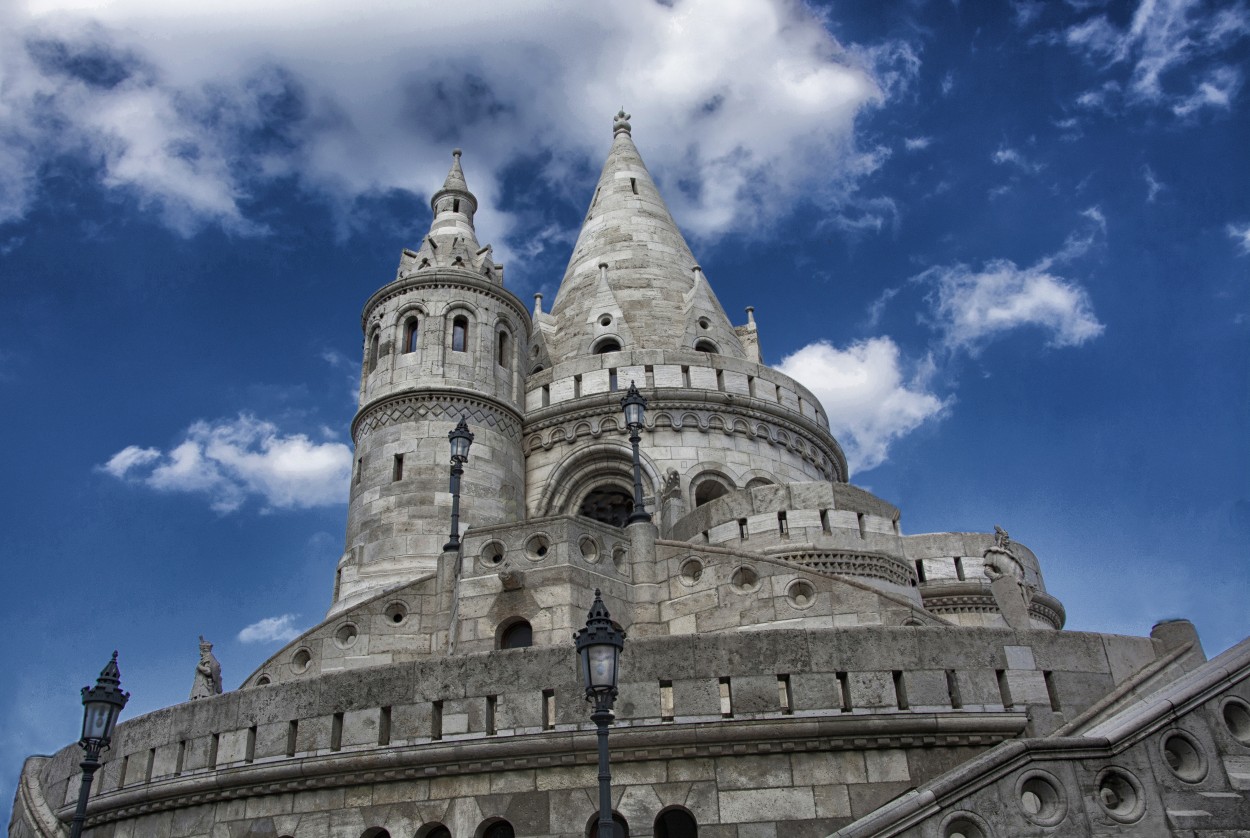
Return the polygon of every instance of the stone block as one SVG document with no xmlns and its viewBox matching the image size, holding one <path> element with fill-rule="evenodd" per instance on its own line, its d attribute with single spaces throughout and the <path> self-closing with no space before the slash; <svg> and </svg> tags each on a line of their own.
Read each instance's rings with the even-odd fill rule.
<svg viewBox="0 0 1250 838">
<path fill-rule="evenodd" d="M 816 817 L 815 799 L 811 787 L 797 788 L 769 788 L 734 791 L 720 791 L 719 798 L 721 821 L 727 823 L 779 822 L 803 820 Z"/>
</svg>

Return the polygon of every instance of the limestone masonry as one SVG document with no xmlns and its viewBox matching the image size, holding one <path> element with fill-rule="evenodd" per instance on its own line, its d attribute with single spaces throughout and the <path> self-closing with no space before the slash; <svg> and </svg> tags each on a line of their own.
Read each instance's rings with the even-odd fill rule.
<svg viewBox="0 0 1250 838">
<path fill-rule="evenodd" d="M 364 349 L 346 538 L 326 619 L 279 651 L 232 692 L 213 692 L 210 664 L 197 700 L 122 722 L 95 780 L 85 834 L 94 838 L 486 838 L 591 836 L 598 802 L 595 742 L 571 647 L 597 589 L 628 634 L 612 738 L 613 802 L 623 834 L 664 838 L 1136 836 L 1250 836 L 1250 639 L 1208 662 L 1188 621 L 1161 622 L 1147 638 L 1064 631 L 1064 605 L 1046 591 L 1039 558 L 1005 532 L 904 534 L 897 507 L 850 484 L 846 460 L 819 401 L 800 384 L 761 363 L 755 319 L 736 326 L 723 310 L 646 169 L 623 113 L 551 311 L 529 307 L 504 287 L 504 270 L 475 236 L 476 202 L 456 151 L 445 185 L 433 195 L 430 233 L 401 255 L 396 277 L 367 298 L 362 317 Z M 72 743 L 54 755 L 26 759 L 9 838 L 67 836 L 79 785 L 80 748 Z M 654 522 L 631 523 L 633 467 L 620 399 L 633 381 L 648 401 L 641 446 L 643 496 Z M 449 552 L 448 433 L 463 416 L 476 436 L 461 484 L 461 549 Z"/>
</svg>

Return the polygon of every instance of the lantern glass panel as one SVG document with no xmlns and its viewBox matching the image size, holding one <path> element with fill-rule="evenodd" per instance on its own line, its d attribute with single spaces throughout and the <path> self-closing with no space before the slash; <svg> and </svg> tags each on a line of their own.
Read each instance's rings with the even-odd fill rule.
<svg viewBox="0 0 1250 838">
<path fill-rule="evenodd" d="M 616 648 L 608 644 L 600 644 L 588 647 L 589 681 L 592 688 L 597 690 L 608 689 L 616 685 Z"/>
<path fill-rule="evenodd" d="M 644 419 L 644 406 L 639 403 L 631 402 L 627 401 L 624 407 L 625 416 L 627 425 L 636 426 L 642 426 Z"/>
<path fill-rule="evenodd" d="M 114 705 L 109 702 L 97 701 L 89 701 L 84 705 L 83 739 L 105 739 L 111 736 L 112 723 L 114 716 Z"/>
<path fill-rule="evenodd" d="M 452 456 L 465 460 L 467 460 L 470 441 L 467 437 L 459 435 L 453 435 L 451 439 Z"/>
</svg>

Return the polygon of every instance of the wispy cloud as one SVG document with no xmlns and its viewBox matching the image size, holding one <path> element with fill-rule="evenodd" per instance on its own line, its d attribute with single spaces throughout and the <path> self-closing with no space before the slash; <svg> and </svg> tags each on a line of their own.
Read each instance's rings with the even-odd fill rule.
<svg viewBox="0 0 1250 838">
<path fill-rule="evenodd" d="M 819 398 L 829 417 L 831 429 L 844 446 L 852 471 L 871 469 L 886 460 L 891 444 L 928 421 L 941 416 L 948 403 L 930 391 L 926 382 L 933 368 L 925 361 L 909 372 L 897 345 L 890 337 L 875 337 L 839 349 L 826 340 L 812 343 L 783 358 L 778 368 L 810 389 Z"/>
<path fill-rule="evenodd" d="M 1130 103 L 1166 106 L 1182 117 L 1206 107 L 1227 108 L 1241 83 L 1241 74 L 1235 63 L 1221 58 L 1228 49 L 1250 33 L 1250 13 L 1244 3 L 1221 5 L 1195 0 L 1141 0 L 1126 28 L 1117 25 L 1100 13 L 1066 29 L 1061 38 L 1071 49 L 1103 64 L 1104 70 L 1121 65 L 1130 68 L 1124 90 Z M 1106 88 L 1099 92 L 1091 91 L 1081 96 L 1081 105 L 1094 106 L 1106 104 Z"/>
<path fill-rule="evenodd" d="M 917 75 L 920 58 L 905 40 L 846 46 L 833 39 L 818 13 L 803 4 L 750 0 L 688 0 L 680 4 L 626 0 L 601 7 L 567 1 L 541 15 L 525 4 L 466 4 L 451 16 L 431 0 L 406 5 L 402 15 L 386 4 L 362 10 L 323 0 L 233 6 L 228 25 L 166 13 L 146 2 L 85 4 L 53 2 L 10 7 L 0 28 L 0 125 L 0 220 L 21 217 L 35 197 L 33 173 L 58 157 L 73 156 L 97 165 L 100 183 L 147 206 L 171 227 L 188 234 L 210 223 L 246 235 L 266 232 L 250 212 L 250 199 L 278 179 L 290 178 L 347 217 L 353 200 L 399 187 L 427 194 L 441 184 L 450 147 L 462 144 L 472 186 L 482 201 L 480 228 L 528 239 L 522 215 L 502 211 L 493 200 L 508 169 L 520 160 L 549 159 L 550 175 L 598 165 L 610 141 L 609 114 L 633 102 L 635 134 L 659 177 L 673 171 L 666 197 L 688 232 L 710 237 L 769 216 L 818 183 L 829 201 L 850 194 L 879 158 L 855 148 L 857 115 L 901 92 Z M 490 50 L 463 51 L 466 41 L 492 44 Z M 507 258 L 507 243 L 497 240 L 496 255 Z"/>
<path fill-rule="evenodd" d="M 1233 238 L 1242 254 L 1250 254 L 1250 223 L 1238 224 L 1229 223 L 1226 228 L 1228 235 Z"/>
<path fill-rule="evenodd" d="M 247 644 L 259 643 L 288 642 L 298 636 L 302 631 L 294 624 L 299 615 L 291 614 L 284 614 L 279 616 L 264 618 L 242 629 L 237 636 L 238 641 Z"/>
<path fill-rule="evenodd" d="M 1164 191 L 1166 187 L 1162 182 L 1158 180 L 1150 165 L 1143 166 L 1143 175 L 1147 188 L 1147 203 L 1154 203 L 1160 192 Z"/>
<path fill-rule="evenodd" d="M 1027 172 L 1033 173 L 1041 170 L 1044 165 L 1028 160 L 1019 150 L 1001 145 L 991 156 L 991 160 L 998 165 L 1010 165 Z"/>
<path fill-rule="evenodd" d="M 904 146 L 907 151 L 914 151 L 926 149 L 932 144 L 932 138 L 927 136 L 922 136 L 913 138 L 906 138 L 904 141 Z"/>
<path fill-rule="evenodd" d="M 293 509 L 344 503 L 352 456 L 348 446 L 338 442 L 315 442 L 302 434 L 282 435 L 274 424 L 243 413 L 237 419 L 194 423 L 186 432 L 182 441 L 168 451 L 131 445 L 116 453 L 98 469 L 117 479 L 134 482 L 162 492 L 205 495 L 214 511 L 225 514 L 239 509 L 249 497 L 259 497 L 268 509 Z"/>
</svg>

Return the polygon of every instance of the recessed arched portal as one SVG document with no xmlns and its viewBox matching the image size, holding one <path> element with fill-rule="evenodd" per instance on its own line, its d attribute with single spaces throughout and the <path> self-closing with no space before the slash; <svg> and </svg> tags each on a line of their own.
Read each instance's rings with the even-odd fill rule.
<svg viewBox="0 0 1250 838">
<path fill-rule="evenodd" d="M 592 489 L 583 499 L 578 511 L 580 515 L 618 527 L 624 527 L 633 509 L 633 500 L 631 492 L 627 491 L 622 487 L 612 484 L 603 484 Z"/>
<path fill-rule="evenodd" d="M 714 479 L 712 480 L 705 480 L 698 485 L 695 491 L 695 506 L 698 507 L 727 494 L 730 490 L 722 483 Z"/>
<path fill-rule="evenodd" d="M 689 811 L 680 807 L 672 807 L 662 811 L 657 815 L 654 825 L 654 838 L 697 838 L 698 831 L 697 822 Z"/>
</svg>

